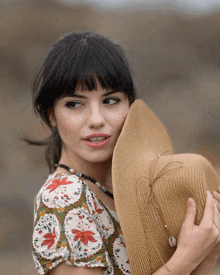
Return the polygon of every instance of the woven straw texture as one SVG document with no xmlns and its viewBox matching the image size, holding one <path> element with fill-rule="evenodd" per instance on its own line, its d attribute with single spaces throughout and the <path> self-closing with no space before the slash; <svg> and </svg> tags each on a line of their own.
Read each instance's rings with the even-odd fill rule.
<svg viewBox="0 0 220 275">
<path fill-rule="evenodd" d="M 217 189 L 220 184 L 217 175 L 209 162 L 203 156 L 192 154 L 185 154 L 173 155 L 171 141 L 164 127 L 152 111 L 141 101 L 137 100 L 131 107 L 120 136 L 116 145 L 113 157 L 113 188 L 117 213 L 118 214 L 128 252 L 131 265 L 132 275 L 151 274 L 160 268 L 175 253 L 175 248 L 171 248 L 168 243 L 169 236 L 174 236 L 177 240 L 180 229 L 185 217 L 186 211 L 187 199 L 190 197 L 194 198 L 197 206 L 197 212 L 196 223 L 199 224 L 203 215 L 206 197 L 206 190 L 212 191 Z M 165 229 L 165 224 L 168 225 L 169 230 Z"/>
</svg>

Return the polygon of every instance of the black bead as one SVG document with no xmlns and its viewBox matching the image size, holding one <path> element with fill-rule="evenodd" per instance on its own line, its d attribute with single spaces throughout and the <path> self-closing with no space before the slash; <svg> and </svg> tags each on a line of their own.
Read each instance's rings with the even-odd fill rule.
<svg viewBox="0 0 220 275">
<path fill-rule="evenodd" d="M 97 181 L 94 179 L 90 177 L 83 174 L 82 173 L 80 177 L 84 177 L 82 178 L 87 179 L 93 183 L 96 184 Z M 58 166 L 67 170 L 68 171 L 70 171 L 71 168 L 64 164 L 59 164 L 56 166 Z M 107 190 L 107 191 L 104 192 L 110 197 L 113 198 L 113 194 Z"/>
<path fill-rule="evenodd" d="M 107 191 L 105 192 L 109 197 L 113 198 L 113 194 L 111 192 Z"/>
</svg>

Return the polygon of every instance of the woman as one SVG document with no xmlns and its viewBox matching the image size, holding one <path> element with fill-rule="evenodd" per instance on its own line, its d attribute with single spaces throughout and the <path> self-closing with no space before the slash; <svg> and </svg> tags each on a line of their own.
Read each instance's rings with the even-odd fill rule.
<svg viewBox="0 0 220 275">
<path fill-rule="evenodd" d="M 33 257 L 39 274 L 95 274 L 130 274 L 130 266 L 125 244 L 115 210 L 112 192 L 111 170 L 113 150 L 130 107 L 135 98 L 135 92 L 127 61 L 121 48 L 105 37 L 91 33 L 71 33 L 58 41 L 48 55 L 34 84 L 34 105 L 36 110 L 52 131 L 52 136 L 48 142 L 47 159 L 52 172 L 37 195 L 35 201 L 35 220 L 33 238 Z M 178 248 L 168 263 L 170 271 L 164 266 L 154 274 L 190 274 L 193 270 L 195 274 L 208 274 L 213 268 L 220 250 L 218 244 L 220 240 L 219 231 L 214 225 L 193 227 L 193 219 L 196 209 L 192 198 L 188 204 L 188 210 L 185 222 L 180 235 L 178 247 L 181 247 L 181 254 Z M 208 193 L 204 217 L 208 225 L 214 216 L 218 221 L 220 205 L 220 196 L 217 192 L 215 205 L 212 195 Z M 195 249 L 199 242 L 201 250 Z M 184 259 L 188 260 L 187 264 Z"/>
</svg>

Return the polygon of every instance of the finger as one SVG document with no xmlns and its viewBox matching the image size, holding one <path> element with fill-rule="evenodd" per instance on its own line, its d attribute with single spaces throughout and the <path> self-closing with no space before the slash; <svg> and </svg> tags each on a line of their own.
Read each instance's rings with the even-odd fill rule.
<svg viewBox="0 0 220 275">
<path fill-rule="evenodd" d="M 196 206 L 195 201 L 191 198 L 189 198 L 187 202 L 187 210 L 185 219 L 183 224 L 188 227 L 191 228 L 193 228 L 195 223 L 196 211 Z"/>
<path fill-rule="evenodd" d="M 218 211 L 220 211 L 220 202 L 214 198 L 214 201 L 217 207 Z M 214 197 L 214 196 L 213 195 L 213 197 Z"/>
<path fill-rule="evenodd" d="M 213 222 L 214 216 L 214 199 L 210 192 L 208 190 L 207 193 L 206 204 L 203 217 L 201 222 L 201 226 L 202 224 L 204 225 L 211 226 Z"/>
<path fill-rule="evenodd" d="M 220 240 L 220 222 L 218 221 L 220 221 L 219 217 L 220 219 L 220 214 L 215 203 L 214 204 L 214 210 L 215 208 L 214 212 L 214 216 L 213 223 L 216 228 L 215 228 L 217 231 L 218 237 L 217 244 Z"/>
<path fill-rule="evenodd" d="M 218 222 L 219 234 L 218 243 L 220 243 L 220 213 L 219 211 L 218 218 Z"/>
<path fill-rule="evenodd" d="M 211 194 L 213 194 L 214 200 L 216 204 L 219 211 L 220 211 L 220 193 L 219 193 L 215 191 Z"/>
<path fill-rule="evenodd" d="M 219 212 L 216 204 L 214 201 L 214 215 L 213 220 L 218 227 L 219 224 Z"/>
<path fill-rule="evenodd" d="M 220 211 L 220 193 L 215 191 L 212 193 L 217 205 L 217 206 Z"/>
<path fill-rule="evenodd" d="M 220 193 L 216 191 L 215 190 L 212 194 L 214 198 L 220 202 Z"/>
</svg>

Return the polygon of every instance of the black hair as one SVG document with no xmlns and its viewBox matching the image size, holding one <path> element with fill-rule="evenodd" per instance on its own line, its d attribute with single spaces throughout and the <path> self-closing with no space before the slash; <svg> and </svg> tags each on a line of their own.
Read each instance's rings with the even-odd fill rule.
<svg viewBox="0 0 220 275">
<path fill-rule="evenodd" d="M 50 171 L 54 170 L 54 165 L 59 162 L 61 154 L 61 147 L 62 143 L 58 131 L 51 126 L 50 121 L 50 114 L 53 109 L 55 102 L 60 98 L 74 94 L 77 85 L 80 84 L 83 89 L 93 90 L 97 88 L 96 78 L 104 89 L 112 89 L 124 92 L 127 96 L 130 104 L 135 100 L 135 90 L 128 63 L 123 50 L 120 46 L 116 44 L 106 37 L 95 33 L 87 32 L 73 32 L 59 39 L 53 46 L 46 58 L 34 82 L 33 89 L 33 98 L 35 111 L 39 114 L 45 123 L 51 128 L 52 132 L 50 139 L 45 142 L 30 142 L 31 144 L 40 145 L 48 145 L 46 156 L 47 161 L 49 165 Z"/>
</svg>

